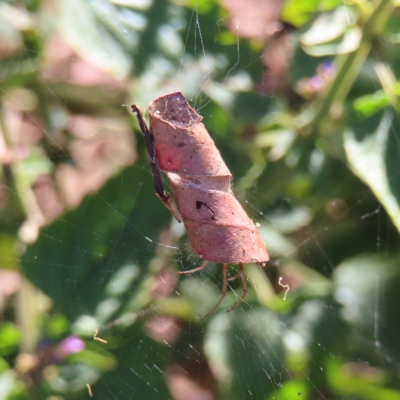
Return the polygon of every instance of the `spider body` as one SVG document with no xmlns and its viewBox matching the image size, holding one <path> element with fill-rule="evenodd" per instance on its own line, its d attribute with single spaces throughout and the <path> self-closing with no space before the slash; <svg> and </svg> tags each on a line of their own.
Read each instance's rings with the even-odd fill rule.
<svg viewBox="0 0 400 400">
<path fill-rule="evenodd" d="M 256 263 L 264 266 L 269 258 L 265 245 L 257 229 L 233 194 L 231 187 L 232 176 L 214 142 L 201 122 L 202 117 L 193 110 L 180 92 L 176 92 L 161 97 L 152 102 L 149 107 L 150 121 L 150 131 L 148 130 L 141 112 L 136 106 L 132 106 L 133 111 L 137 113 L 146 142 L 152 166 L 156 192 L 158 196 L 178 220 L 183 220 L 192 249 L 206 261 L 199 267 L 189 271 L 179 272 L 183 274 L 192 273 L 204 269 L 209 261 L 223 264 L 223 281 L 222 296 L 219 302 L 204 318 L 210 314 L 220 303 L 226 294 L 227 282 L 227 264 L 239 264 L 239 274 L 243 283 L 243 294 L 237 305 L 233 309 L 242 301 L 247 292 L 246 281 L 243 275 L 243 264 Z M 177 205 L 164 190 L 160 169 L 166 173 L 170 181 Z"/>
</svg>

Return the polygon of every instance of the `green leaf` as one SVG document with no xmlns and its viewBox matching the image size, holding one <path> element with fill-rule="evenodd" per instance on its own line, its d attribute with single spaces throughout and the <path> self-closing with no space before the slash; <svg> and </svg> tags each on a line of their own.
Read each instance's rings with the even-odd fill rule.
<svg viewBox="0 0 400 400">
<path fill-rule="evenodd" d="M 364 116 L 369 117 L 388 106 L 390 102 L 388 98 L 383 90 L 379 90 L 373 94 L 360 97 L 353 103 L 353 108 Z"/>
<path fill-rule="evenodd" d="M 82 315 L 104 315 L 104 306 L 100 307 L 96 314 L 97 307 L 102 304 L 118 303 L 123 304 L 141 288 L 141 284 L 149 277 L 144 267 L 153 256 L 155 245 L 151 240 L 169 219 L 169 214 L 159 202 L 154 193 L 151 182 L 151 175 L 145 170 L 136 166 L 127 169 L 120 175 L 110 180 L 97 194 L 85 198 L 77 209 L 67 213 L 51 225 L 43 228 L 36 243 L 28 247 L 22 261 L 24 272 L 31 281 L 52 299 L 62 312 L 72 321 Z M 140 270 L 136 267 L 129 266 L 131 260 L 135 260 L 143 266 Z M 121 285 L 121 276 L 126 280 L 125 285 Z M 144 288 L 148 292 L 152 290 L 148 285 Z M 136 192 L 136 201 L 131 197 Z M 113 290 L 109 286 L 117 283 Z M 149 181 L 148 185 L 141 184 Z M 151 214 L 145 211 L 152 210 Z"/>
<path fill-rule="evenodd" d="M 57 338 L 64 334 L 68 331 L 69 325 L 68 321 L 66 319 L 63 315 L 59 314 L 55 314 L 50 318 L 46 325 L 46 331 L 47 335 L 51 338 Z"/>
<path fill-rule="evenodd" d="M 65 387 L 71 389 L 75 381 L 67 377 L 82 374 L 93 384 L 99 377 L 101 368 L 110 369 L 115 358 L 118 362 L 118 367 L 103 374 L 92 388 L 95 393 L 119 393 L 120 398 L 143 397 L 171 398 L 163 372 L 169 348 L 150 339 L 134 312 L 149 306 L 154 285 L 153 275 L 148 266 L 154 255 L 157 238 L 170 219 L 170 215 L 154 194 L 151 175 L 147 169 L 136 165 L 126 169 L 118 176 L 110 180 L 97 194 L 85 198 L 77 209 L 67 213 L 51 225 L 43 228 L 36 243 L 28 247 L 22 261 L 24 272 L 33 283 L 51 298 L 57 310 L 63 313 L 73 323 L 71 327 L 72 333 L 93 337 L 96 328 L 102 328 L 110 321 L 119 320 L 124 328 L 114 336 L 102 330 L 100 335 L 109 341 L 104 350 L 112 352 L 112 356 L 98 354 L 98 347 L 87 345 L 87 351 L 69 356 L 69 362 L 73 364 L 62 367 L 59 380 L 52 381 L 58 391 Z M 59 333 L 66 322 L 59 321 L 51 327 L 53 335 Z M 121 388 L 121 382 L 130 382 Z M 80 379 L 79 384 L 87 382 Z M 135 265 L 130 261 L 135 260 Z"/>
<path fill-rule="evenodd" d="M 132 67 L 132 61 L 128 54 L 129 49 L 126 46 L 130 44 L 133 46 L 135 42 L 130 42 L 129 39 L 122 39 L 123 35 L 123 30 L 119 24 L 117 28 L 113 25 L 113 33 L 118 33 L 118 38 L 114 37 L 108 30 L 113 21 L 111 14 L 108 18 L 100 20 L 96 12 L 95 7 L 109 7 L 109 11 L 115 12 L 114 7 L 107 2 L 89 2 L 82 0 L 63 0 L 60 7 L 59 28 L 62 35 L 67 42 L 79 55 L 99 68 L 120 79 L 126 76 Z M 133 30 L 126 37 L 133 37 Z M 104 13 L 99 15 L 104 18 Z"/>
<path fill-rule="evenodd" d="M 325 13 L 321 15 L 315 20 L 310 29 L 300 36 L 300 40 L 306 53 L 315 56 L 323 56 L 339 54 L 345 54 L 356 50 L 359 46 L 362 34 L 360 28 L 354 25 L 358 18 L 358 13 L 354 8 L 344 7 L 339 7 L 332 13 Z"/>
<path fill-rule="evenodd" d="M 285 156 L 288 152 L 293 143 L 296 138 L 296 134 L 291 130 L 284 128 L 279 129 L 271 130 L 262 132 L 258 134 L 254 141 L 254 145 L 259 148 L 267 147 L 271 148 L 268 157 L 271 161 L 276 161 Z M 287 115 L 284 116 L 288 117 Z"/>
<path fill-rule="evenodd" d="M 37 149 L 38 151 L 31 153 L 29 157 L 22 160 L 14 164 L 14 171 L 22 180 L 27 186 L 32 186 L 40 175 L 46 175 L 50 174 L 54 166 L 52 162 L 47 158 L 43 155 L 41 151 Z"/>
<path fill-rule="evenodd" d="M 345 54 L 350 53 L 354 51 L 359 47 L 362 35 L 360 29 L 356 27 L 356 28 L 349 29 L 339 38 L 330 42 L 326 42 L 318 44 L 311 46 L 303 46 L 306 53 L 315 57 L 319 57 L 328 56 L 339 54 Z"/>
<path fill-rule="evenodd" d="M 69 361 L 76 363 L 83 363 L 94 368 L 102 370 L 107 371 L 111 370 L 115 368 L 117 363 L 113 356 L 106 351 L 102 351 L 96 346 L 91 345 L 91 348 L 78 352 L 69 356 Z"/>
<path fill-rule="evenodd" d="M 9 370 L 11 371 L 7 371 L 0 374 L 0 398 L 5 399 L 9 399 L 11 394 L 14 390 L 16 382 L 16 375 L 13 371 Z"/>
<path fill-rule="evenodd" d="M 299 262 L 292 259 L 283 259 L 280 265 L 280 271 L 284 278 L 295 281 L 298 287 L 294 288 L 294 294 L 299 294 L 310 297 L 314 296 L 325 296 L 331 294 L 332 284 L 331 280 L 309 267 Z M 293 293 L 289 285 L 287 294 L 289 300 Z M 285 285 L 285 280 L 280 283 Z"/>
<path fill-rule="evenodd" d="M 285 369 L 283 362 L 284 352 L 282 345 L 282 331 L 283 325 L 276 314 L 261 308 L 250 308 L 242 306 L 238 313 L 221 313 L 212 317 L 208 325 L 205 339 L 204 350 L 210 366 L 219 383 L 223 398 L 236 399 L 249 399 L 249 393 L 257 393 L 260 398 L 265 398 L 269 393 L 274 392 L 277 388 L 276 382 L 280 382 L 281 376 Z"/>
<path fill-rule="evenodd" d="M 270 108 L 274 103 L 273 98 L 266 98 L 263 96 L 254 92 L 232 91 L 225 85 L 214 82 L 210 82 L 204 89 L 205 93 L 221 107 L 229 110 L 235 119 L 249 123 L 257 123 L 262 117 L 266 115 Z"/>
<path fill-rule="evenodd" d="M 16 248 L 17 238 L 4 232 L 5 233 L 0 233 L 0 251 L 1 257 L 0 255 L 1 268 L 8 269 L 17 270 L 21 269 L 17 257 Z"/>
<path fill-rule="evenodd" d="M 124 399 L 132 398 L 155 399 L 172 399 L 171 395 L 167 386 L 164 372 L 170 351 L 170 348 L 164 344 L 157 343 L 146 334 L 142 326 L 136 324 L 118 334 L 122 344 L 117 348 L 112 351 L 118 363 L 118 367 L 110 371 L 106 372 L 93 388 L 96 393 L 118 393 L 119 398 Z"/>
<path fill-rule="evenodd" d="M 140 10 L 145 10 L 151 6 L 153 2 L 153 0 L 113 0 L 112 3 L 119 6 L 127 7 Z"/>
<path fill-rule="evenodd" d="M 387 377 L 383 370 L 375 368 L 367 369 L 363 369 L 364 363 L 350 362 L 344 365 L 339 362 L 336 358 L 331 357 L 327 364 L 327 376 L 329 380 L 329 384 L 334 388 L 340 398 L 371 400 L 381 399 L 390 400 L 400 400 L 400 394 L 398 390 L 386 386 Z"/>
<path fill-rule="evenodd" d="M 279 210 L 268 217 L 269 221 L 276 231 L 283 233 L 290 233 L 299 230 L 304 227 L 310 223 L 313 217 L 313 212 L 309 208 L 299 205 L 295 205 L 289 209 L 285 209 Z"/>
<path fill-rule="evenodd" d="M 8 322 L 4 322 L 0 327 L 0 356 L 6 355 L 16 350 L 16 347 L 20 342 L 22 338 L 21 332 L 19 330 L 14 324 Z"/>
<path fill-rule="evenodd" d="M 313 46 L 330 42 L 341 37 L 347 29 L 349 24 L 347 19 L 346 10 L 341 7 L 336 9 L 334 13 L 325 13 L 319 16 L 305 33 L 301 35 L 301 42 L 306 46 Z"/>
<path fill-rule="evenodd" d="M 385 25 L 384 26 L 384 37 L 386 41 L 393 43 L 399 43 L 400 41 L 400 17 L 397 13 L 393 13 L 387 21 Z M 397 1 L 398 5 L 394 4 L 398 7 L 400 5 L 400 1 Z"/>
<path fill-rule="evenodd" d="M 398 153 L 399 133 L 400 132 L 398 118 L 394 118 L 393 110 L 389 109 L 384 112 L 365 120 L 358 124 L 354 124 L 353 129 L 348 129 L 344 138 L 344 145 L 347 157 L 351 168 L 356 175 L 367 184 L 381 203 L 385 208 L 395 226 L 400 232 L 400 182 L 398 175 L 400 169 Z"/>
<path fill-rule="evenodd" d="M 288 0 L 285 1 L 281 16 L 283 20 L 297 27 L 304 25 L 312 16 L 318 9 L 318 8 L 322 0 Z"/>
<path fill-rule="evenodd" d="M 0 36 L 2 39 L 2 50 L 3 52 L 2 56 L 7 55 L 7 53 L 12 54 L 21 50 L 22 50 L 23 46 L 22 38 L 20 33 L 4 16 L 0 14 Z M 3 14 L 5 11 L 3 8 Z"/>
<path fill-rule="evenodd" d="M 266 224 L 262 224 L 258 229 L 264 240 L 268 245 L 268 251 L 270 255 L 277 256 L 294 256 L 298 253 L 295 245 L 291 243 L 291 241 L 280 233 L 278 228 L 277 230 L 274 225 Z"/>
<path fill-rule="evenodd" d="M 336 300 L 343 305 L 342 314 L 345 320 L 354 325 L 364 327 L 366 331 L 370 330 L 372 338 L 373 327 L 375 323 L 375 304 L 376 298 L 373 294 L 378 283 L 381 289 L 385 286 L 385 283 L 393 273 L 395 264 L 392 260 L 379 254 L 362 254 L 346 260 L 341 263 L 335 270 L 334 274 L 335 294 Z"/>
</svg>

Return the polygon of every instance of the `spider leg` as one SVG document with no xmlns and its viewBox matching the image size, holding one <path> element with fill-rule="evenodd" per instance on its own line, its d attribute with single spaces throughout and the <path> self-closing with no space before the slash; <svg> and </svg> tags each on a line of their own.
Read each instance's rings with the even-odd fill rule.
<svg viewBox="0 0 400 400">
<path fill-rule="evenodd" d="M 196 268 L 186 271 L 179 271 L 176 273 L 181 274 L 191 274 L 202 270 L 206 268 L 206 267 L 209 262 L 210 261 L 204 261 L 204 263 L 200 266 Z"/>
<path fill-rule="evenodd" d="M 182 222 L 182 217 L 173 198 L 165 191 L 161 171 L 156 154 L 155 145 L 155 141 L 154 137 L 151 132 L 148 128 L 142 112 L 135 104 L 131 106 L 133 112 L 137 114 L 138 121 L 144 138 L 147 150 L 150 160 L 154 184 L 154 188 L 157 196 L 170 211 L 175 218 L 176 218 L 178 222 Z"/>
<path fill-rule="evenodd" d="M 239 272 L 234 276 L 232 277 L 227 279 L 228 283 L 229 282 L 236 280 L 240 275 L 240 272 Z"/>
<path fill-rule="evenodd" d="M 241 278 L 242 281 L 243 291 L 242 295 L 238 302 L 231 308 L 228 310 L 226 311 L 229 312 L 230 312 L 234 310 L 239 306 L 246 296 L 247 294 L 247 285 L 246 280 L 243 273 L 243 264 L 239 264 L 239 274 Z"/>
<path fill-rule="evenodd" d="M 221 297 L 215 306 L 204 316 L 199 320 L 201 321 L 207 318 L 210 314 L 214 312 L 215 310 L 220 304 L 226 295 L 227 291 L 227 278 L 228 264 L 223 263 L 223 278 L 222 289 L 222 293 Z"/>
</svg>

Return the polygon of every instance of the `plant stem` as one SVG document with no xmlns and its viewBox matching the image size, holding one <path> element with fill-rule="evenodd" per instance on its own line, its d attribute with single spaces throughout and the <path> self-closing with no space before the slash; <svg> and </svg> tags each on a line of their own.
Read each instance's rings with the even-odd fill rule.
<svg viewBox="0 0 400 400">
<path fill-rule="evenodd" d="M 367 57 L 371 48 L 371 43 L 373 34 L 380 29 L 390 15 L 394 7 L 392 0 L 381 0 L 376 6 L 361 28 L 362 30 L 362 36 L 359 48 L 355 51 L 344 56 L 337 56 L 336 61 L 338 68 L 337 75 L 325 93 L 324 99 L 318 99 L 318 107 L 312 122 L 309 128 L 309 134 L 314 135 L 318 134 L 319 129 L 322 122 L 328 114 L 334 104 L 342 104 L 345 100 Z"/>
</svg>

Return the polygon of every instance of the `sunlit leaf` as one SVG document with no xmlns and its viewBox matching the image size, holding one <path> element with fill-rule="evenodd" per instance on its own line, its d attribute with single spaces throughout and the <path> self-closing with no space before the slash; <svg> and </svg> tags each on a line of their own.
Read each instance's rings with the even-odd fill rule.
<svg viewBox="0 0 400 400">
<path fill-rule="evenodd" d="M 101 69 L 106 71 L 117 78 L 122 78 L 127 75 L 132 66 L 132 61 L 128 54 L 124 44 L 120 42 L 109 33 L 104 25 L 97 17 L 92 3 L 81 0 L 62 0 L 60 10 L 60 24 L 59 28 L 61 33 L 64 38 L 77 53 Z M 117 27 L 117 31 L 123 34 Z"/>
<path fill-rule="evenodd" d="M 318 57 L 335 55 L 338 54 L 346 54 L 355 51 L 359 47 L 361 38 L 361 31 L 357 28 L 353 28 L 355 29 L 350 29 L 345 32 L 342 37 L 339 38 L 330 42 L 326 42 L 310 46 L 305 45 L 304 49 L 307 54 Z"/>
<path fill-rule="evenodd" d="M 302 0 L 286 0 L 284 3 L 284 7 L 282 13 L 282 19 L 287 22 L 297 27 L 300 27 L 307 23 L 318 11 L 330 10 L 344 3 L 340 0 L 314 0 L 310 1 Z"/>
<path fill-rule="evenodd" d="M 367 117 L 371 116 L 389 105 L 389 100 L 382 89 L 370 95 L 363 96 L 357 99 L 353 104 L 354 109 L 360 113 L 364 116 Z"/>
<path fill-rule="evenodd" d="M 0 355 L 3 356 L 8 354 L 11 352 L 16 350 L 16 347 L 20 342 L 22 338 L 22 335 L 19 329 L 14 324 L 5 322 L 0 327 Z"/>
<path fill-rule="evenodd" d="M 390 400 L 400 400 L 400 393 L 396 390 L 385 387 L 386 375 L 383 369 L 365 366 L 365 364 L 360 362 L 349 362 L 342 366 L 335 358 L 330 358 L 327 366 L 330 383 L 338 392 L 347 397 L 349 396 L 369 400 L 381 399 Z"/>
<path fill-rule="evenodd" d="M 379 114 L 380 120 L 376 127 L 376 119 L 372 123 L 368 121 L 354 126 L 353 130 L 348 130 L 345 135 L 344 145 L 350 166 L 354 173 L 368 185 L 375 195 L 385 208 L 395 226 L 400 230 L 400 203 L 399 199 L 400 191 L 398 175 L 399 167 L 397 152 L 393 151 L 398 147 L 398 128 L 394 128 L 393 124 L 396 119 L 394 119 L 393 111 L 387 110 L 383 114 Z M 370 123 L 366 135 L 364 130 L 368 122 Z"/>
</svg>

